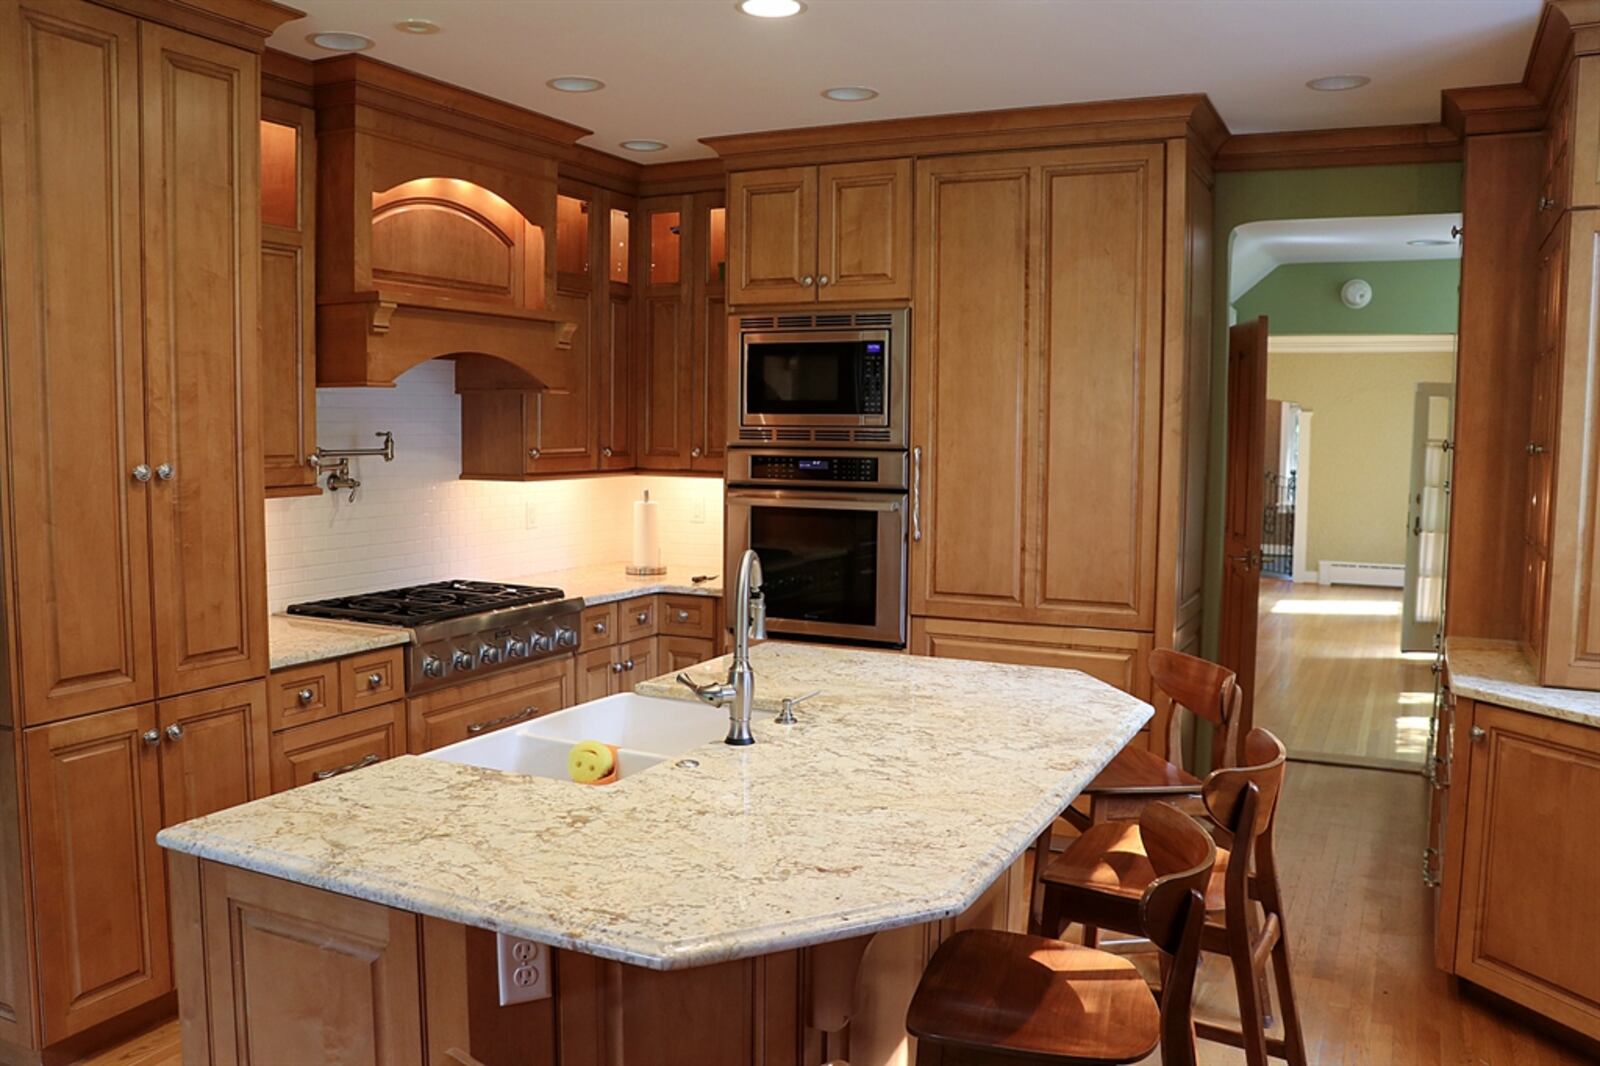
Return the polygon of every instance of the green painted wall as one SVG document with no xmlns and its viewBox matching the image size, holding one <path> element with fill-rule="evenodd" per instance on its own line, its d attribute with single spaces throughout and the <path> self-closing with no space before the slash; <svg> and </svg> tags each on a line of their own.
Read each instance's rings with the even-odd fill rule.
<svg viewBox="0 0 1600 1066">
<path fill-rule="evenodd" d="M 1448 334 L 1457 330 L 1460 263 L 1455 259 L 1397 262 L 1291 264 L 1278 267 L 1234 303 L 1237 321 L 1247 321 L 1263 314 L 1268 315 L 1272 334 Z M 1340 298 L 1341 287 L 1352 278 L 1362 278 L 1372 286 L 1373 298 L 1365 308 L 1351 309 Z"/>
<path fill-rule="evenodd" d="M 1234 230 L 1244 223 L 1267 220 L 1423 214 L 1461 211 L 1462 202 L 1462 171 L 1459 163 L 1445 163 L 1218 173 L 1214 193 L 1213 351 L 1208 479 L 1204 633 L 1205 653 L 1215 656 L 1219 620 L 1222 565 L 1222 506 L 1225 476 L 1226 395 L 1229 268 Z"/>
</svg>

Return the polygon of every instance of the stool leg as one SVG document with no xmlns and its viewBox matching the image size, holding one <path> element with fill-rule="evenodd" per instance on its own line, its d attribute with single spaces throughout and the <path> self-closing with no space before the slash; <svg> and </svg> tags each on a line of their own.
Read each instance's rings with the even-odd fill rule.
<svg viewBox="0 0 1600 1066">
<path fill-rule="evenodd" d="M 1230 915 L 1226 935 L 1240 1012 L 1240 1033 L 1247 1066 L 1267 1066 L 1268 1061 L 1265 1043 L 1265 1021 L 1259 999 L 1257 973 L 1253 964 L 1250 937 L 1246 921 L 1242 915 L 1236 920 Z"/>
<path fill-rule="evenodd" d="M 1263 905 L 1268 914 L 1275 915 L 1278 923 L 1278 938 L 1271 954 L 1271 961 L 1283 1021 L 1286 1059 L 1291 1066 L 1307 1066 L 1307 1055 L 1292 983 L 1288 937 L 1276 873 L 1272 842 L 1269 834 L 1260 851 L 1258 865 L 1258 886 Z"/>
<path fill-rule="evenodd" d="M 1273 1023 L 1272 1000 L 1267 968 L 1263 965 L 1255 974 L 1262 1019 L 1263 1031 L 1270 1029 Z M 1265 911 L 1259 912 L 1254 904 L 1247 904 L 1247 912 L 1250 920 L 1248 928 L 1252 945 L 1259 943 L 1260 932 L 1264 925 Z"/>
</svg>

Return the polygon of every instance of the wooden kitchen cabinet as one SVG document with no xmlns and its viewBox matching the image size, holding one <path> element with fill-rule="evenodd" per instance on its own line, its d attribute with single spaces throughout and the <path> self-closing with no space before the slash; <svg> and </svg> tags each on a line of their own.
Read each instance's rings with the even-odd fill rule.
<svg viewBox="0 0 1600 1066">
<path fill-rule="evenodd" d="M 1600 953 L 1600 853 L 1575 843 L 1587 839 L 1600 816 L 1600 729 L 1470 700 L 1457 700 L 1454 761 L 1439 921 L 1439 939 L 1454 943 L 1453 959 L 1443 952 L 1440 961 L 1457 975 L 1594 1039 L 1600 1039 L 1600 976 L 1593 962 Z"/>
<path fill-rule="evenodd" d="M 692 341 L 689 469 L 722 475 L 726 457 L 728 392 L 731 370 L 728 358 L 729 323 L 726 294 L 727 252 L 725 195 L 721 191 L 695 194 L 691 199 L 690 218 L 693 234 L 691 291 Z"/>
<path fill-rule="evenodd" d="M 638 395 L 640 402 L 638 463 L 639 469 L 686 470 L 690 462 L 694 371 L 692 285 L 688 282 L 694 269 L 692 217 L 693 197 L 685 195 L 642 200 L 639 209 L 642 220 L 636 270 L 642 287 L 639 305 Z"/>
<path fill-rule="evenodd" d="M 1162 372 L 1164 156 L 1160 145 L 1127 145 L 931 159 L 918 163 L 918 292 L 912 354 L 912 439 L 921 532 L 911 543 L 911 612 L 916 615 L 1136 630 L 1154 629 Z"/>
<path fill-rule="evenodd" d="M 1154 643 L 1151 635 L 1125 631 L 977 622 L 913 617 L 911 624 L 910 651 L 918 655 L 1073 669 L 1086 673 L 1141 699 L 1149 700 L 1152 692 L 1147 660 Z"/>
<path fill-rule="evenodd" d="M 573 657 L 562 657 L 407 699 L 409 751 L 419 755 L 446 745 L 516 725 L 578 703 Z"/>
<path fill-rule="evenodd" d="M 651 637 L 579 654 L 576 666 L 576 702 L 580 703 L 624 692 L 631 692 L 636 684 L 662 673 L 658 666 L 657 638 Z"/>
<path fill-rule="evenodd" d="M 272 98 L 261 100 L 260 147 L 261 198 L 260 321 L 262 448 L 265 491 L 269 497 L 318 494 L 318 468 L 310 461 L 317 448 L 315 334 L 315 187 L 316 165 L 315 113 L 311 108 Z"/>
<path fill-rule="evenodd" d="M 396 702 L 275 733 L 271 739 L 271 774 L 273 791 L 278 792 L 362 769 L 406 752 L 407 715 L 405 702 Z"/>
<path fill-rule="evenodd" d="M 909 159 L 886 160 L 735 172 L 729 178 L 730 301 L 732 305 L 856 301 L 894 302 L 910 299 L 912 268 L 912 165 Z"/>
<path fill-rule="evenodd" d="M 156 727 L 161 734 L 162 824 L 169 827 L 270 794 L 271 788 L 266 683 L 255 681 L 168 699 L 158 703 Z"/>
<path fill-rule="evenodd" d="M 676 673 L 716 657 L 715 642 L 709 638 L 662 636 L 658 638 L 659 660 L 656 664 L 659 673 Z"/>
</svg>

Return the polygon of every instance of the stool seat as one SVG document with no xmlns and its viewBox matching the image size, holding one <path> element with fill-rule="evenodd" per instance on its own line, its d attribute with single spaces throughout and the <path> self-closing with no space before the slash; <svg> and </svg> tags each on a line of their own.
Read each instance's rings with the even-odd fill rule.
<svg viewBox="0 0 1600 1066">
<path fill-rule="evenodd" d="M 920 1040 L 1005 1053 L 1020 1062 L 1081 1063 L 1126 1063 L 1139 1061 L 1155 1050 L 1161 1037 L 1161 1011 L 1148 985 L 1129 961 L 1107 953 L 1038 936 L 992 930 L 969 930 L 957 933 L 942 944 L 927 967 L 909 1009 L 906 1029 Z"/>
<path fill-rule="evenodd" d="M 1137 901 L 1158 875 L 1146 852 L 1140 825 L 1135 822 L 1102 822 L 1087 829 L 1047 865 L 1041 879 L 1048 884 L 1070 885 Z M 1225 905 L 1226 876 L 1230 854 L 1227 848 L 1218 847 L 1214 867 L 1203 894 L 1207 912 L 1221 911 Z"/>
<path fill-rule="evenodd" d="M 1155 795 L 1186 794 L 1199 794 L 1202 784 L 1199 778 L 1178 766 L 1143 748 L 1129 746 L 1120 751 L 1083 791 L 1088 794 L 1113 792 L 1149 793 Z"/>
</svg>

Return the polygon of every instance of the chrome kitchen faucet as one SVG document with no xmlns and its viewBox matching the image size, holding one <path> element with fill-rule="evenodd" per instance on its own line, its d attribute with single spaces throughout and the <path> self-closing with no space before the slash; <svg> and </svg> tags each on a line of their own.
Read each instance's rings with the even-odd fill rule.
<svg viewBox="0 0 1600 1066">
<path fill-rule="evenodd" d="M 755 550 L 746 550 L 739 566 L 734 613 L 734 651 L 726 682 L 697 685 L 685 674 L 680 673 L 676 680 L 690 689 L 702 700 L 712 705 L 727 707 L 731 724 L 724 743 L 740 746 L 754 744 L 754 738 L 750 728 L 755 678 L 749 659 L 751 638 L 766 639 L 766 614 L 764 596 L 761 590 L 763 575 L 759 558 Z"/>
</svg>

